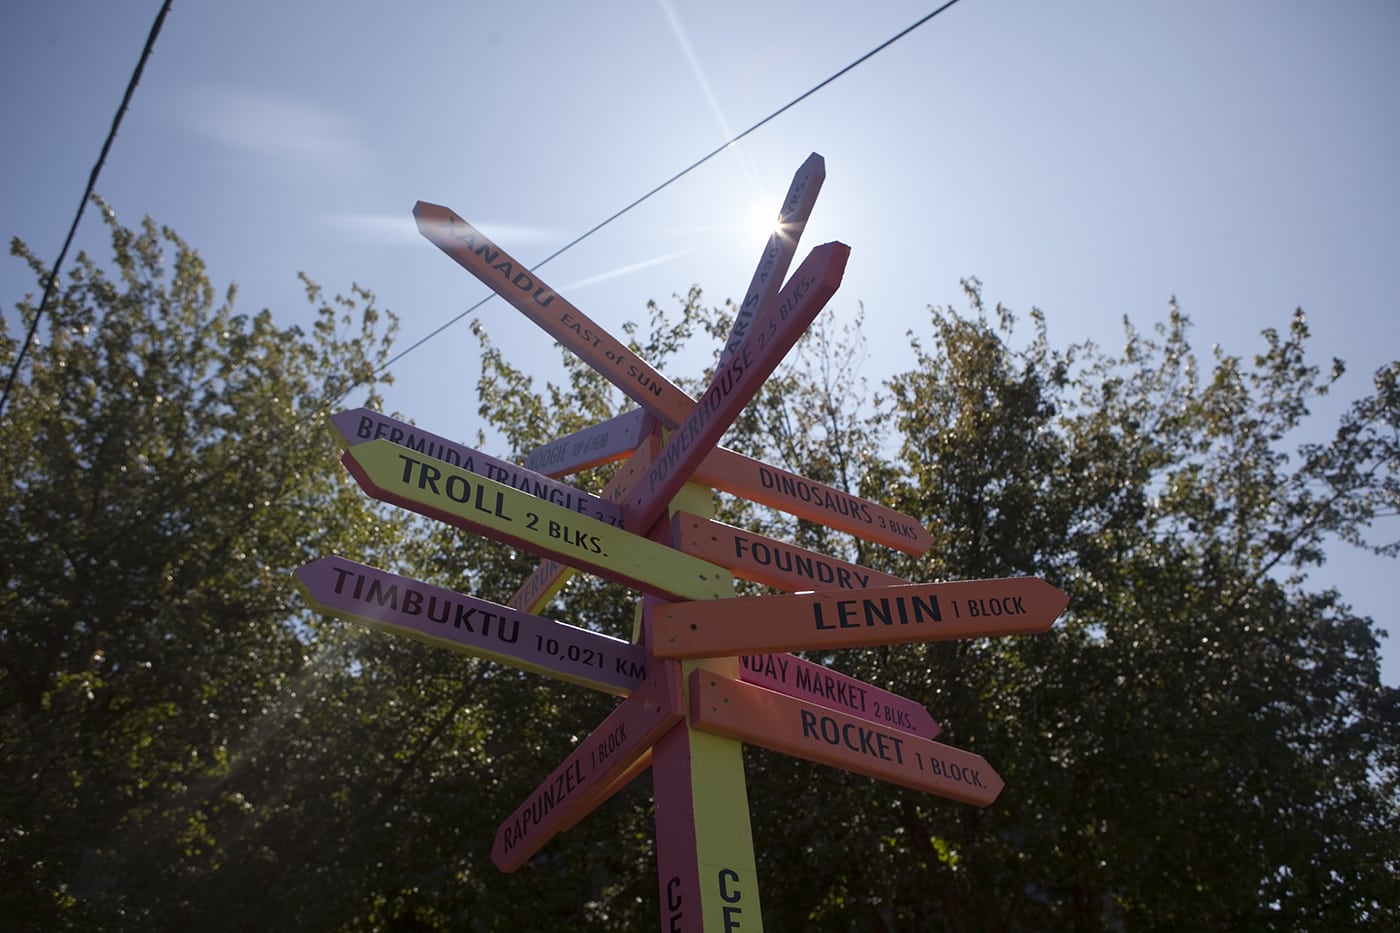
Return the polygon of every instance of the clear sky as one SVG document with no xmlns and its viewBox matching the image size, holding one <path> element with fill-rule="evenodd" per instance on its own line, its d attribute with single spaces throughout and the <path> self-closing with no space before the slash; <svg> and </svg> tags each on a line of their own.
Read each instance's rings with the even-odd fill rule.
<svg viewBox="0 0 1400 933">
<path fill-rule="evenodd" d="M 1173 294 L 1193 320 L 1196 349 L 1255 353 L 1263 327 L 1285 328 L 1295 306 L 1309 312 L 1316 361 L 1342 357 L 1350 374 L 1322 414 L 1369 390 L 1371 372 L 1400 354 L 1400 105 L 1400 5 L 1390 0 L 1181 0 L 1173 4 L 964 0 L 544 268 L 541 276 L 611 331 L 698 283 L 712 302 L 742 297 L 766 237 L 755 221 L 771 219 L 795 169 L 811 151 L 825 156 L 828 176 L 802 244 L 839 240 L 853 247 L 845 282 L 825 314 L 843 320 L 864 303 L 874 382 L 912 364 L 903 332 L 923 327 L 927 304 L 960 304 L 959 278 L 981 277 L 988 300 L 1046 312 L 1052 340 L 1119 346 L 1124 314 L 1144 329 L 1164 317 Z M 298 270 L 336 292 L 360 282 L 402 317 L 403 347 L 465 310 L 488 292 L 416 233 L 409 212 L 418 198 L 448 205 L 531 264 L 928 13 L 936 2 L 614 0 L 610 2 L 187 2 L 174 5 L 97 187 L 128 225 L 149 213 L 200 249 L 218 286 L 237 280 L 243 312 L 270 307 L 288 324 L 306 313 Z M 56 256 L 160 0 L 49 0 L 0 6 L 1 232 Z M 471 442 L 476 433 L 476 345 L 464 321 L 397 364 L 387 406 L 434 431 Z M 1389 586 L 1397 564 L 1339 546 L 1314 581 L 1337 585 L 1355 607 L 1400 636 Z M 497 299 L 477 312 L 506 356 L 548 377 L 557 371 L 550 341 Z M 6 314 L 33 283 L 18 260 L 0 259 L 0 302 Z M 78 242 L 104 256 L 100 219 L 88 212 Z M 1383 641 L 1385 683 L 1400 684 L 1400 647 Z M 1400 537 L 1395 517 L 1377 532 Z"/>
</svg>

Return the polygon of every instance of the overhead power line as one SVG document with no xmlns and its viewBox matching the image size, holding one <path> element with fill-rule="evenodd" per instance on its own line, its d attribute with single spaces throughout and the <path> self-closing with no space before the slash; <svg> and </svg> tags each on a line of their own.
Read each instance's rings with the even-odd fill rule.
<svg viewBox="0 0 1400 933">
<path fill-rule="evenodd" d="M 782 106 L 731 138 L 548 255 L 530 268 L 539 269 L 673 184 L 727 149 L 832 83 L 956 4 L 960 0 L 948 0 L 945 3 Z M 375 373 L 382 372 L 484 305 L 494 297 L 494 293 L 485 297 L 390 358 Z"/>
<path fill-rule="evenodd" d="M 52 268 L 38 307 L 24 339 L 20 346 L 0 400 L 0 414 L 2 414 L 29 346 L 35 336 L 40 320 L 56 289 L 61 267 L 74 239 L 86 205 L 94 192 L 97 180 L 116 137 L 119 128 L 170 8 L 173 0 L 164 1 L 152 26 L 139 59 L 130 79 L 105 141 L 90 176 L 58 258 Z"/>
</svg>

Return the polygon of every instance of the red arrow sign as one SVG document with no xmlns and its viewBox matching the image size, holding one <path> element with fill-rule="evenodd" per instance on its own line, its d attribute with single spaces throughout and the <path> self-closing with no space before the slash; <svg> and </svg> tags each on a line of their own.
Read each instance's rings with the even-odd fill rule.
<svg viewBox="0 0 1400 933">
<path fill-rule="evenodd" d="M 690 676 L 690 721 L 694 728 L 977 806 L 987 806 L 995 800 L 1005 783 L 981 756 L 909 734 L 881 728 L 863 719 L 717 675 L 707 670 L 695 670 Z"/>
<path fill-rule="evenodd" d="M 1069 602 L 1066 593 L 1034 577 L 1004 579 L 895 586 L 665 604 L 652 609 L 652 647 L 657 656 L 683 658 L 732 656 L 737 654 L 793 651 L 917 643 L 940 640 L 1046 632 Z"/>
<path fill-rule="evenodd" d="M 501 871 L 514 872 L 561 830 L 572 825 L 607 797 L 619 777 L 633 771 L 634 765 L 682 716 L 678 664 L 663 662 L 577 747 L 543 784 L 499 827 L 490 857 Z"/>
</svg>

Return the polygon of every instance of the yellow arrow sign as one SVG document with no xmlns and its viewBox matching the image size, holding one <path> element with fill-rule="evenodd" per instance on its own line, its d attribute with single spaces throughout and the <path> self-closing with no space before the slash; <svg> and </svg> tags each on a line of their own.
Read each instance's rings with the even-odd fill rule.
<svg viewBox="0 0 1400 933">
<path fill-rule="evenodd" d="M 342 460 L 360 485 L 370 495 L 464 529 L 592 572 L 600 576 L 667 599 L 712 600 L 732 593 L 733 577 L 728 571 L 665 546 L 481 476 L 381 439 L 357 445 L 347 451 Z"/>
</svg>

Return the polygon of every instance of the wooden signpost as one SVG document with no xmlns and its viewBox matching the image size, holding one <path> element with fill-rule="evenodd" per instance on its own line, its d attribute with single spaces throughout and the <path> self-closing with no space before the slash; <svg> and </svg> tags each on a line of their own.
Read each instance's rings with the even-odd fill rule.
<svg viewBox="0 0 1400 933">
<path fill-rule="evenodd" d="M 422 234 L 635 401 L 640 408 L 536 448 L 521 467 L 363 408 L 331 416 L 347 469 L 368 495 L 543 557 L 541 565 L 503 605 L 330 556 L 298 569 L 297 581 L 312 606 L 333 616 L 622 697 L 618 705 L 499 827 L 490 855 L 501 871 L 516 871 L 556 835 L 573 826 L 648 767 L 653 771 L 660 924 L 667 931 L 761 931 L 762 917 L 741 751 L 746 742 L 979 807 L 994 802 L 1004 783 L 984 758 L 934 741 L 940 728 L 923 704 L 787 653 L 1044 632 L 1067 606 L 1067 595 L 1035 578 L 920 584 L 712 520 L 715 489 L 917 556 L 931 545 L 928 531 L 911 516 L 718 446 L 719 440 L 838 288 L 850 250 L 839 242 L 817 247 L 788 279 L 800 235 L 825 177 L 825 163 L 815 153 L 798 169 L 706 391 L 692 399 L 479 230 L 445 207 L 419 202 L 413 211 Z M 640 590 L 634 641 L 624 641 L 538 615 L 578 570 Z M 624 460 L 596 497 L 560 481 L 559 477 Z M 735 599 L 735 575 L 784 592 Z"/>
</svg>

